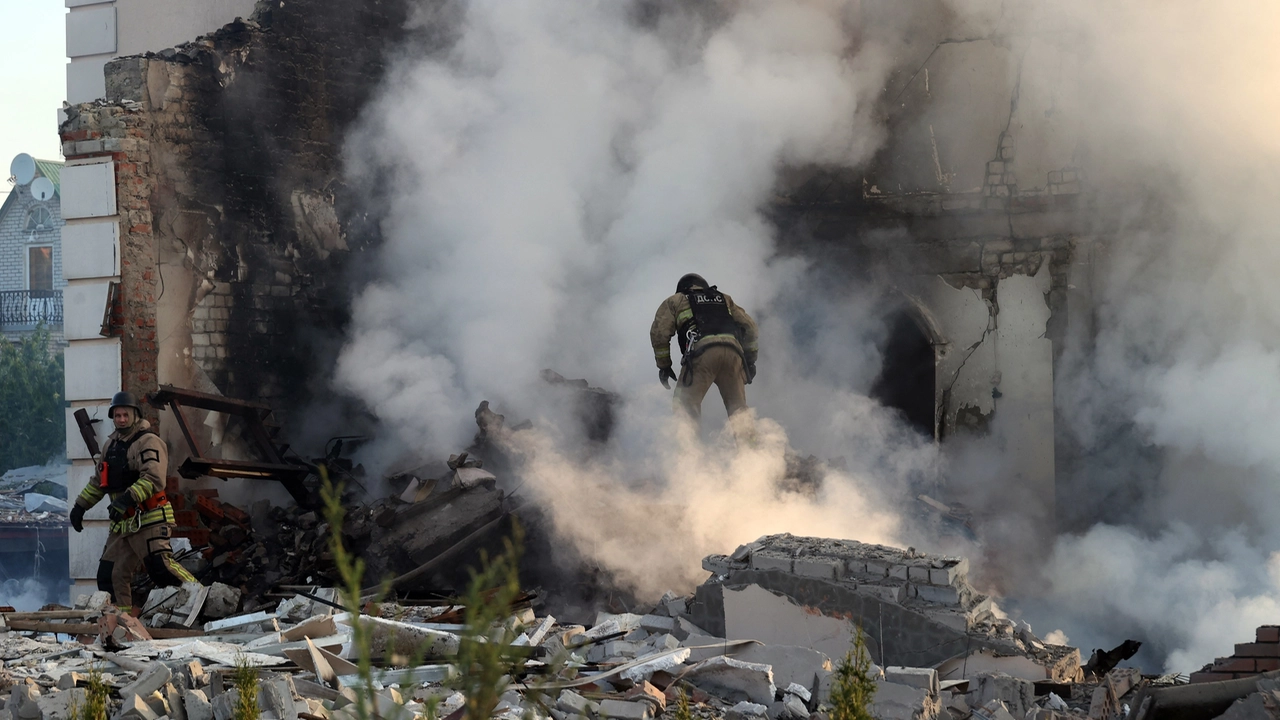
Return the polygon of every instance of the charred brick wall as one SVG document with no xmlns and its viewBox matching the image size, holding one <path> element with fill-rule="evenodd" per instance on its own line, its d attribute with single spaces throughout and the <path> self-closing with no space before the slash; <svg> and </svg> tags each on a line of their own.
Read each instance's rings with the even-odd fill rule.
<svg viewBox="0 0 1280 720">
<path fill-rule="evenodd" d="M 346 189 L 338 178 L 343 135 L 382 79 L 385 52 L 397 43 L 407 16 L 407 3 L 399 0 L 346 3 L 335 0 L 298 0 L 287 3 L 260 3 L 256 14 L 178 48 L 108 63 L 106 102 L 73 107 L 62 130 L 67 157 L 110 153 L 115 160 L 121 235 L 124 387 L 140 394 L 155 389 L 159 378 L 186 374 L 183 384 L 232 396 L 260 399 L 285 409 L 307 401 L 305 379 L 334 352 L 345 322 L 351 254 L 378 241 L 347 209 Z M 163 370 L 171 358 L 179 358 L 184 372 Z M 164 316 L 172 310 L 180 321 L 166 328 Z"/>
</svg>

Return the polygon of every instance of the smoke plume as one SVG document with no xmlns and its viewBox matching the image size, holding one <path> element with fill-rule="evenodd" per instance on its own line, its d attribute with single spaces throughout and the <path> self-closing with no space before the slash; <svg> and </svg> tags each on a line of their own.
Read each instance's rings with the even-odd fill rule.
<svg viewBox="0 0 1280 720">
<path fill-rule="evenodd" d="M 378 188 L 384 238 L 378 276 L 356 299 L 351 335 L 336 368 L 336 386 L 361 398 L 405 447 L 431 456 L 459 450 L 475 431 L 468 412 L 482 399 L 536 423 L 511 437 L 528 493 L 549 510 L 564 538 L 631 588 L 650 594 L 695 582 L 699 557 L 777 530 L 890 542 L 915 536 L 892 509 L 912 484 L 943 472 L 941 453 L 868 397 L 885 332 L 882 287 L 835 283 L 817 259 L 780 253 L 762 211 L 784 166 L 861 167 L 889 133 L 876 108 L 887 78 L 912 56 L 898 53 L 909 28 L 937 14 L 937 2 L 893 3 L 870 11 L 854 0 L 763 0 L 701 5 L 564 0 L 474 0 L 458 5 L 446 47 L 403 47 L 345 150 L 349 176 Z M 1148 642 L 1140 661 L 1185 672 L 1221 653 L 1277 612 L 1276 447 L 1280 398 L 1280 291 L 1275 287 L 1279 134 L 1274 133 L 1280 57 L 1269 34 L 1280 9 L 1264 3 L 993 2 L 952 4 L 953 43 L 977 36 L 1013 49 L 1018 93 L 1054 96 L 1054 127 L 1069 128 L 1070 157 L 1098 193 L 1080 210 L 1077 251 L 1094 261 L 1071 279 L 1092 295 L 1076 317 L 1090 329 L 1071 335 L 1056 368 L 1057 433 L 1075 448 L 1076 466 L 1057 480 L 1068 488 L 1067 529 L 1044 567 L 1017 569 L 1045 589 L 1019 609 L 1041 629 L 1059 628 L 1087 649 L 1134 637 Z M 670 396 L 659 387 L 646 336 L 654 310 L 685 272 L 700 272 L 755 315 L 762 325 L 760 375 L 748 391 L 757 422 L 704 440 L 671 421 Z M 544 366 L 612 389 L 626 400 L 613 441 L 604 449 L 586 445 L 537 378 Z M 777 491 L 788 446 L 846 461 L 845 471 L 829 471 L 818 496 Z M 1012 126 L 1022 148 L 1044 140 Z M 442 21 L 423 6 L 419 30 Z M 993 489 L 1000 483 L 998 454 L 990 459 Z"/>
</svg>

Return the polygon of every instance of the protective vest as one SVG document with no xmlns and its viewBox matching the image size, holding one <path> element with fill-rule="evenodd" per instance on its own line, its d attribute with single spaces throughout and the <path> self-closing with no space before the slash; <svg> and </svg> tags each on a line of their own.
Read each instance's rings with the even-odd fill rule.
<svg viewBox="0 0 1280 720">
<path fill-rule="evenodd" d="M 677 338 L 682 355 L 688 355 L 689 351 L 699 340 L 718 335 L 725 335 L 739 340 L 740 329 L 730 314 L 725 296 L 713 286 L 707 289 L 695 288 L 683 292 L 689 303 L 692 315 L 677 327 Z"/>
<path fill-rule="evenodd" d="M 154 429 L 143 429 L 127 441 L 114 440 L 104 455 L 103 462 L 103 473 L 100 479 L 100 487 L 112 494 L 122 492 L 139 479 L 142 474 L 137 470 L 129 467 L 128 458 L 128 452 L 133 443 L 148 434 L 155 435 Z"/>
</svg>

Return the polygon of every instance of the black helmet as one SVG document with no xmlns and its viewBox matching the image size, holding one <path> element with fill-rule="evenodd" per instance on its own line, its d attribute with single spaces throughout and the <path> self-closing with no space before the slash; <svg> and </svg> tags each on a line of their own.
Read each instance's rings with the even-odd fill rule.
<svg viewBox="0 0 1280 720">
<path fill-rule="evenodd" d="M 710 286 L 704 278 L 697 274 L 690 273 L 683 276 L 678 282 L 676 291 L 679 293 L 685 292 L 693 287 L 709 288 Z"/>
<path fill-rule="evenodd" d="M 109 414 L 113 412 L 116 407 L 133 407 L 140 417 L 142 413 L 141 408 L 133 394 L 123 391 L 117 393 L 113 396 L 109 410 Z"/>
</svg>

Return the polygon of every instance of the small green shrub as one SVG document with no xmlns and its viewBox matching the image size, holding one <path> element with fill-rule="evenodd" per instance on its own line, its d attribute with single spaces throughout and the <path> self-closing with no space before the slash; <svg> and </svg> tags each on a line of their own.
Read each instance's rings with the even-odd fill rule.
<svg viewBox="0 0 1280 720">
<path fill-rule="evenodd" d="M 238 654 L 232 675 L 233 685 L 237 692 L 236 702 L 233 711 L 234 720 L 258 720 L 260 715 L 258 673 L 255 667 L 250 664 L 244 654 Z"/>
<path fill-rule="evenodd" d="M 876 684 L 871 674 L 871 661 L 861 627 L 855 626 L 856 631 L 854 645 L 840 662 L 835 671 L 832 686 L 830 701 L 832 708 L 829 720 L 873 720 L 869 710 L 876 691 Z"/>
</svg>

